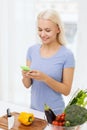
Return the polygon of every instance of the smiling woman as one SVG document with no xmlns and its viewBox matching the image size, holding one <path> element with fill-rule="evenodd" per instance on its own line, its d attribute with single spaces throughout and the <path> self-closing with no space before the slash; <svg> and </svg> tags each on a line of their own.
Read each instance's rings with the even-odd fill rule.
<svg viewBox="0 0 87 130">
<path fill-rule="evenodd" d="M 25 0 L 11 0 L 13 1 L 6 0 L 2 0 L 4 1 L 0 1 L 0 99 L 4 100 L 8 100 L 8 101 L 17 103 L 18 104 L 29 105 L 30 103 L 30 90 L 27 91 L 23 86 L 21 79 L 20 65 L 23 65 L 25 61 L 25 57 L 27 48 L 36 42 L 37 44 L 38 38 L 37 40 L 36 34 L 35 17 L 37 14 L 41 9 L 50 8 L 54 8 L 61 11 L 58 12 L 62 12 L 63 16 L 69 20 L 69 17 L 65 17 L 68 15 L 64 15 L 65 9 L 67 14 L 68 10 L 73 14 L 71 9 L 72 9 L 70 5 L 73 7 L 75 7 L 74 10 L 76 14 L 76 6 L 74 3 L 75 1 L 73 3 L 73 4 L 70 4 L 68 0 L 67 2 L 61 1 L 63 2 L 62 4 L 60 0 L 55 0 L 55 2 L 53 2 L 53 0 L 44 0 L 37 2 L 37 0 L 31 1 L 32 2 Z M 46 49 L 43 53 L 41 52 L 44 60 L 45 54 L 45 52 L 48 56 L 49 57 L 51 53 L 55 53 L 51 51 L 50 51 L 48 55 L 47 51 Z M 46 42 L 49 38 L 47 36 L 46 39 L 44 38 L 41 39 Z M 49 33 L 52 30 L 47 29 L 43 31 L 45 31 Z M 69 44 L 71 49 L 73 50 L 73 44 Z M 44 28 L 41 27 L 37 29 L 40 31 Z M 55 46 L 54 46 L 55 50 L 59 49 Z M 44 61 L 40 66 L 44 64 Z M 50 69 L 49 66 L 46 68 Z M 73 16 L 74 15 L 69 15 L 69 16 Z M 20 87 L 20 91 L 19 93 L 19 89 Z M 56 74 L 56 69 L 55 72 Z M 38 2 L 38 6 L 37 4 Z"/>
<path fill-rule="evenodd" d="M 41 40 L 41 44 L 36 44 L 30 47 L 29 48 L 27 52 L 26 61 L 26 65 L 30 67 L 32 69 L 28 71 L 22 71 L 22 76 L 23 76 L 22 80 L 25 87 L 27 88 L 31 87 L 31 108 L 44 112 L 44 105 L 45 103 L 49 105 L 54 110 L 56 114 L 61 113 L 64 109 L 65 104 L 62 95 L 68 96 L 67 95 L 69 94 L 72 87 L 73 78 L 75 65 L 75 62 L 73 54 L 67 47 L 66 49 L 65 43 L 63 29 L 60 18 L 57 11 L 56 10 L 48 9 L 50 10 L 45 10 L 39 13 L 39 14 L 37 17 L 37 22 L 38 34 Z"/>
<path fill-rule="evenodd" d="M 56 36 L 57 41 L 61 44 L 65 44 L 65 38 L 63 25 L 60 17 L 59 14 L 58 15 L 55 11 L 53 12 L 50 10 L 48 10 L 49 14 L 45 14 L 47 13 L 44 11 L 41 12 L 38 17 L 38 32 L 39 36 L 41 39 L 45 39 L 44 36 L 45 38 L 45 33 L 47 33 L 48 37 L 50 34 L 50 38 L 52 35 L 52 39 L 54 35 L 54 40 Z M 50 14 L 51 12 L 52 14 L 53 15 Z M 56 17 L 58 18 L 55 18 Z M 49 40 L 49 37 L 48 38 Z"/>
</svg>

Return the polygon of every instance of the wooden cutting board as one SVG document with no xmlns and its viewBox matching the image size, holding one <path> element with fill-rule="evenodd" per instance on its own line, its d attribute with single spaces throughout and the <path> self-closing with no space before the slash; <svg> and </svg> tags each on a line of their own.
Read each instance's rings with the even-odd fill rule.
<svg viewBox="0 0 87 130">
<path fill-rule="evenodd" d="M 18 121 L 18 117 L 19 113 L 15 112 L 13 112 L 12 115 L 14 115 L 15 119 L 14 125 L 12 129 L 11 127 L 11 130 L 42 130 L 47 126 L 47 122 L 44 120 L 37 118 L 35 118 L 35 119 L 31 125 L 27 126 L 26 126 L 22 124 Z M 3 128 L 4 130 L 8 130 L 8 126 L 7 117 L 6 115 L 2 117 L 0 117 L 0 128 Z"/>
</svg>

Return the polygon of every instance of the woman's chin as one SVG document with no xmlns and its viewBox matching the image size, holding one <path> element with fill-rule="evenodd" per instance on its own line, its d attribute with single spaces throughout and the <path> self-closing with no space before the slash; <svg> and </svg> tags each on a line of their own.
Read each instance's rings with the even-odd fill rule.
<svg viewBox="0 0 87 130">
<path fill-rule="evenodd" d="M 47 41 L 42 41 L 43 44 L 49 44 L 49 42 Z"/>
</svg>

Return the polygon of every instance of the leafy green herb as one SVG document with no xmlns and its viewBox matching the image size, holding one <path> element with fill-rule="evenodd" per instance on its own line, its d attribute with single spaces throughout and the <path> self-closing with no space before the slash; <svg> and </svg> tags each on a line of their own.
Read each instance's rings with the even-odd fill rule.
<svg viewBox="0 0 87 130">
<path fill-rule="evenodd" d="M 77 105 L 84 107 L 86 107 L 87 103 L 87 90 L 81 90 L 77 91 L 77 92 L 75 96 L 73 94 L 73 97 L 70 101 L 68 105 L 76 104 Z"/>
</svg>

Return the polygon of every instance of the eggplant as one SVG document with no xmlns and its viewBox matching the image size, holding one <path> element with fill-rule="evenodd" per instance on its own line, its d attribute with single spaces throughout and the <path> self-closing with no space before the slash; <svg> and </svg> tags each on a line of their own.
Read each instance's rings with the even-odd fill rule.
<svg viewBox="0 0 87 130">
<path fill-rule="evenodd" d="M 52 109 L 46 104 L 44 106 L 44 110 L 46 118 L 49 124 L 53 124 L 52 123 L 56 118 L 56 116 Z"/>
</svg>

